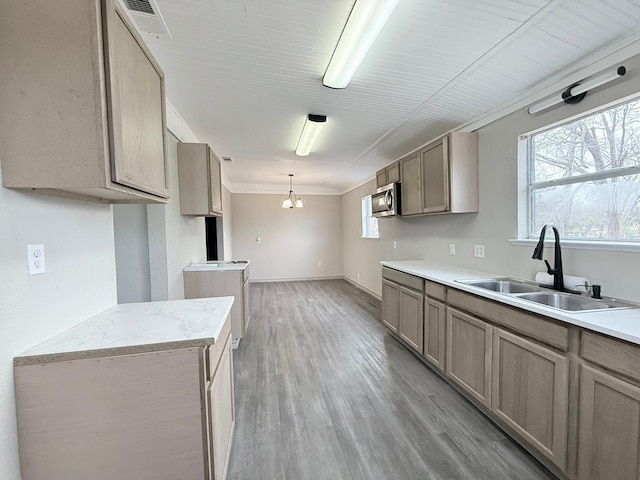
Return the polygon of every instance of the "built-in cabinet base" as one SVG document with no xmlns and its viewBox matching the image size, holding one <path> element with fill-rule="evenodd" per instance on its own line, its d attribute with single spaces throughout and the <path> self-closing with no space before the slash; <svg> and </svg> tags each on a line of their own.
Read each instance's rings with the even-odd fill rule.
<svg viewBox="0 0 640 480">
<path fill-rule="evenodd" d="M 550 469 L 558 478 L 576 480 L 640 480 L 640 346 L 632 344 L 468 293 L 383 266 L 383 322 L 394 336 L 450 383 L 493 421 Z M 422 352 L 401 333 L 399 315 L 390 305 L 398 304 L 403 285 L 418 285 L 424 284 L 423 347 Z"/>
</svg>

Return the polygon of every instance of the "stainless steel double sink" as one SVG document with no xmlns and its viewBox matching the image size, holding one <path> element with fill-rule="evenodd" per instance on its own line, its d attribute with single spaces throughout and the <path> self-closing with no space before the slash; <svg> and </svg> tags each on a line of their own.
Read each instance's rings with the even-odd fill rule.
<svg viewBox="0 0 640 480">
<path fill-rule="evenodd" d="M 513 278 L 498 278 L 490 279 L 457 280 L 457 282 L 519 298 L 531 302 L 574 313 L 609 309 L 632 308 L 640 308 L 640 304 L 607 297 L 600 299 L 595 299 L 583 294 L 568 293 L 551 290 L 532 283 Z"/>
</svg>

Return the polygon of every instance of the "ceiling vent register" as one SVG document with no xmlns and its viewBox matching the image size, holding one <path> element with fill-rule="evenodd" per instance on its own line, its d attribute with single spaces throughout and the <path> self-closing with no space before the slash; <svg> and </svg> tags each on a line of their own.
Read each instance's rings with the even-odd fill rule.
<svg viewBox="0 0 640 480">
<path fill-rule="evenodd" d="M 139 31 L 152 34 L 157 37 L 167 37 L 172 38 L 165 21 L 161 13 L 155 0 L 123 0 L 130 16 L 135 23 Z"/>
</svg>

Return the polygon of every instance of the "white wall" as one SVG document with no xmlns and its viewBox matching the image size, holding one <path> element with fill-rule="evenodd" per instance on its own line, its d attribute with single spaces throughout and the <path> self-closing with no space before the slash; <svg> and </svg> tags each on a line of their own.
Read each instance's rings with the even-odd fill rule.
<svg viewBox="0 0 640 480">
<path fill-rule="evenodd" d="M 18 453 L 13 374 L 13 357 L 116 303 L 116 284 L 112 208 L 108 205 L 15 191 L 0 187 L 0 478 L 4 480 L 20 480 Z M 46 273 L 36 276 L 27 276 L 26 247 L 28 243 L 43 243 L 45 247 Z"/>
<path fill-rule="evenodd" d="M 480 211 L 476 214 L 446 215 L 425 217 L 380 219 L 380 241 L 359 239 L 360 228 L 358 223 L 361 197 L 374 191 L 373 181 L 343 195 L 343 217 L 344 273 L 346 277 L 379 295 L 381 290 L 381 272 L 378 261 L 385 259 L 423 259 L 442 264 L 465 266 L 492 273 L 532 279 L 536 272 L 544 269 L 542 262 L 531 259 L 533 247 L 513 246 L 506 240 L 517 237 L 517 140 L 519 135 L 638 92 L 640 88 L 640 60 L 634 59 L 626 63 L 629 73 L 615 84 L 590 93 L 579 105 L 564 106 L 533 116 L 522 109 L 479 130 L 480 167 Z M 565 273 L 586 276 L 594 283 L 603 284 L 603 294 L 640 301 L 640 292 L 635 281 L 640 263 L 640 254 L 608 251 L 583 250 L 563 248 L 563 264 Z M 473 257 L 473 247 L 476 243 L 485 245 L 485 259 Z M 456 243 L 457 256 L 449 256 L 449 243 Z M 548 247 L 544 255 L 552 263 L 553 251 Z M 397 249 L 393 249 L 392 241 L 397 240 Z"/>
<path fill-rule="evenodd" d="M 177 162 L 177 148 L 178 140 L 173 135 L 169 135 L 168 145 L 169 153 L 169 173 L 171 201 L 164 207 L 166 244 L 167 250 L 168 300 L 184 299 L 184 290 L 182 270 L 192 260 L 206 260 L 205 222 L 203 217 L 184 216 L 180 214 L 179 189 Z"/>
<path fill-rule="evenodd" d="M 114 229 L 116 262 L 118 303 L 144 302 L 151 301 L 151 293 L 147 213 L 147 206 L 143 204 L 115 204 L 113 208 Z"/>
<path fill-rule="evenodd" d="M 233 260 L 232 233 L 233 226 L 232 201 L 232 197 L 230 192 L 227 188 L 223 186 L 222 191 L 222 198 L 223 214 L 222 219 L 223 239 L 223 260 Z"/>
<path fill-rule="evenodd" d="M 303 195 L 304 209 L 282 209 L 282 202 L 284 195 L 256 194 L 232 194 L 232 214 L 233 218 L 232 233 L 233 257 L 239 260 L 245 259 L 251 261 L 251 279 L 256 280 L 272 280 L 318 278 L 342 276 L 342 245 L 341 198 L 337 196 L 323 196 Z M 261 237 L 261 243 L 256 242 L 257 237 Z M 316 265 L 319 260 L 322 266 Z"/>
<path fill-rule="evenodd" d="M 170 198 L 168 204 L 156 205 L 114 205 L 114 224 L 116 243 L 118 298 L 119 303 L 184 299 L 182 268 L 192 260 L 206 260 L 205 234 L 204 218 L 200 217 L 184 216 L 180 214 L 179 189 L 177 169 L 177 146 L 179 142 L 173 134 L 168 135 L 168 146 Z"/>
</svg>

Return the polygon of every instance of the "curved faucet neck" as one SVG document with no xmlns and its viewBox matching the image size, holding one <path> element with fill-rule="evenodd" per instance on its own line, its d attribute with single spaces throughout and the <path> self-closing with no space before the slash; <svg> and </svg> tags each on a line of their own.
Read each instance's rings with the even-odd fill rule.
<svg viewBox="0 0 640 480">
<path fill-rule="evenodd" d="M 545 259 L 547 270 L 549 274 L 554 276 L 554 283 L 553 288 L 557 290 L 564 290 L 563 271 L 560 238 L 560 234 L 556 225 L 551 223 L 543 225 L 540 235 L 538 243 L 535 248 L 532 258 L 534 259 L 543 260 L 543 255 L 544 243 L 547 227 L 550 227 L 553 231 L 555 239 L 554 252 L 554 264 L 553 269 Z"/>
</svg>

